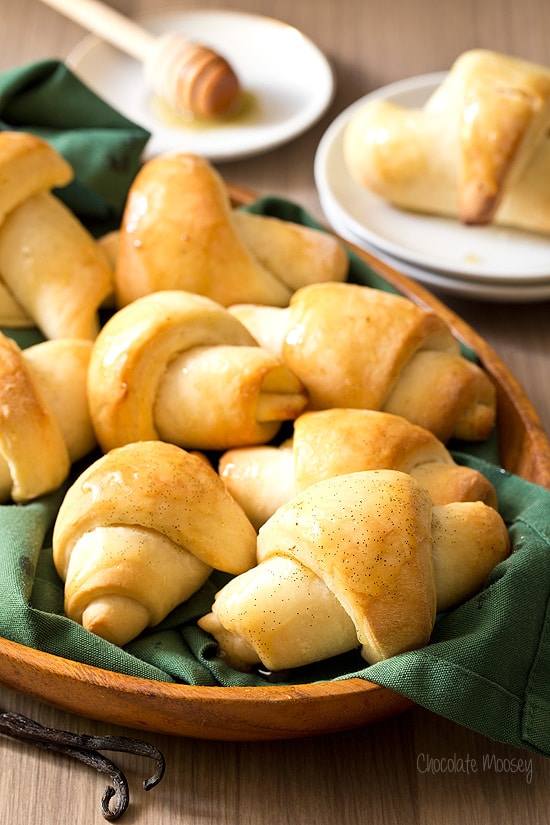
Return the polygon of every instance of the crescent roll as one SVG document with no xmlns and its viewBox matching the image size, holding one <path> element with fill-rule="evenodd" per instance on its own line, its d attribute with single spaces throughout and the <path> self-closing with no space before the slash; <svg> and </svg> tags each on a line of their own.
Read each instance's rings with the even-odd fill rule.
<svg viewBox="0 0 550 825">
<path fill-rule="evenodd" d="M 319 230 L 267 216 L 244 213 L 233 210 L 224 180 L 207 159 L 191 154 L 180 153 L 152 159 L 144 165 L 131 186 L 120 230 L 115 275 L 117 306 L 124 306 L 137 298 L 156 291 L 180 289 L 204 295 L 225 306 L 241 302 L 285 306 L 295 288 L 313 280 L 345 280 L 348 268 L 348 258 L 343 246 L 335 237 Z"/>
<path fill-rule="evenodd" d="M 229 310 L 244 323 L 261 345 L 281 354 L 283 360 L 304 385 L 309 397 L 308 410 L 342 407 L 381 410 L 399 415 L 432 432 L 445 443 L 452 437 L 468 440 L 485 440 L 494 428 L 496 412 L 496 395 L 494 385 L 484 370 L 461 355 L 459 345 L 445 321 L 433 312 L 420 307 L 402 296 L 351 283 L 321 283 L 303 287 L 295 292 L 288 308 L 235 305 Z"/>
<path fill-rule="evenodd" d="M 58 512 L 53 535 L 53 557 L 56 568 L 65 585 L 65 611 L 68 617 L 80 623 L 87 629 L 118 645 L 124 645 L 147 627 L 158 624 L 168 613 L 200 588 L 214 568 L 233 574 L 244 572 L 255 564 L 256 534 L 240 507 L 232 498 L 211 466 L 202 458 L 167 443 L 141 441 L 113 450 L 89 466 L 69 489 Z"/>
<path fill-rule="evenodd" d="M 113 275 L 104 251 L 70 210 L 50 192 L 43 192 L 26 200 L 10 213 L 0 227 L 0 273 L 7 287 L 18 303 L 47 338 L 84 338 L 92 341 L 99 329 L 98 309 L 113 290 Z"/>
<path fill-rule="evenodd" d="M 457 464 L 441 441 L 429 431 L 399 416 L 384 412 L 359 409 L 332 408 L 304 413 L 295 420 L 293 435 L 279 446 L 265 445 L 230 449 L 220 456 L 218 470 L 228 489 L 241 505 L 257 529 L 286 501 L 313 484 L 330 477 L 364 470 L 387 469 L 398 470 L 411 474 L 428 493 L 435 505 L 455 501 L 480 500 L 492 506 L 497 504 L 496 493 L 492 484 L 479 471 Z"/>
<path fill-rule="evenodd" d="M 68 475 L 71 464 L 88 453 L 96 444 L 88 409 L 86 390 L 87 371 L 91 352 L 91 342 L 82 340 L 66 340 L 48 341 L 23 350 L 12 340 L 0 333 L 0 501 L 12 500 L 17 503 L 28 501 L 57 488 Z"/>
<path fill-rule="evenodd" d="M 178 154 L 155 158 L 147 162 L 137 175 L 130 189 L 122 221 L 115 280 L 117 304 L 123 306 L 140 297 L 156 291 L 180 289 L 205 295 L 224 305 L 244 300 L 285 306 L 291 291 L 255 260 L 234 229 L 231 219 L 231 204 L 222 178 L 205 158 L 187 154 Z"/>
<path fill-rule="evenodd" d="M 88 395 L 92 420 L 99 443 L 105 451 L 132 441 L 161 439 L 189 449 L 226 449 L 230 446 L 264 443 L 275 437 L 283 421 L 294 419 L 305 408 L 307 397 L 301 383 L 281 359 L 259 346 L 243 325 L 221 305 L 204 296 L 178 290 L 150 293 L 121 309 L 109 319 L 94 342 L 88 376 Z"/>
<path fill-rule="evenodd" d="M 541 232 L 550 232 L 548 188 L 546 182 L 550 168 L 550 68 L 488 50 L 474 49 L 463 54 L 456 60 L 446 78 L 421 109 L 408 108 L 376 98 L 367 102 L 352 115 L 344 135 L 343 150 L 345 162 L 352 177 L 359 184 L 399 207 L 411 210 L 458 217 L 465 224 L 501 224 Z"/>
<path fill-rule="evenodd" d="M 509 553 L 509 537 L 499 512 L 481 502 L 462 502 L 436 506 L 412 476 L 395 470 L 355 472 L 317 482 L 279 508 L 258 532 L 258 566 L 233 579 L 218 592 L 211 612 L 199 620 L 199 627 L 215 636 L 220 654 L 236 669 L 249 669 L 260 663 L 271 671 L 303 666 L 360 647 L 363 658 L 370 664 L 429 643 L 437 610 L 455 604 L 480 588 L 491 569 Z"/>
<path fill-rule="evenodd" d="M 62 156 L 46 141 L 28 133 L 7 131 L 0 131 L 0 225 L 11 211 L 36 194 L 67 185 L 73 178 L 72 168 Z M 0 279 L 0 325 L 13 328 L 33 326 L 33 321 L 17 301 L 4 283 Z"/>
<path fill-rule="evenodd" d="M 73 170 L 64 158 L 46 141 L 28 133 L 9 131 L 0 131 L 0 224 L 12 210 L 36 194 L 69 184 L 73 177 Z"/>
</svg>

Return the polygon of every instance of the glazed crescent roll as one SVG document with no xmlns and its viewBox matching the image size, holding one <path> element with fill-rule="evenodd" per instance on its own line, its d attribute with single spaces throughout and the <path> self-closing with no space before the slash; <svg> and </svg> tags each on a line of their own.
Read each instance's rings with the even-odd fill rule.
<svg viewBox="0 0 550 825">
<path fill-rule="evenodd" d="M 122 307 L 142 296 L 161 290 L 180 289 L 204 295 L 223 305 L 241 301 L 285 305 L 290 297 L 290 289 L 258 263 L 241 240 L 231 220 L 231 205 L 224 181 L 207 159 L 189 154 L 177 154 L 155 158 L 147 162 L 138 173 L 130 188 L 121 226 L 115 281 L 117 305 Z"/>
<path fill-rule="evenodd" d="M 381 470 L 351 473 L 317 482 L 279 508 L 258 533 L 258 566 L 233 579 L 218 592 L 211 613 L 199 620 L 199 627 L 215 636 L 220 654 L 236 669 L 249 669 L 260 663 L 272 671 L 302 666 L 360 647 L 363 658 L 370 664 L 428 644 L 438 609 L 450 606 L 481 587 L 489 571 L 509 553 L 509 537 L 498 511 L 480 502 L 464 502 L 435 506 L 420 485 L 409 475 L 397 471 Z"/>
<path fill-rule="evenodd" d="M 484 476 L 474 469 L 457 464 L 442 442 L 432 433 L 400 416 L 385 412 L 360 409 L 334 408 L 304 413 L 295 420 L 293 435 L 281 444 L 234 448 L 223 453 L 219 461 L 218 470 L 228 489 L 243 508 L 257 529 L 286 501 L 313 484 L 330 477 L 364 470 L 387 469 L 398 470 L 411 474 L 428 493 L 435 504 L 480 500 L 492 506 L 497 504 L 495 488 Z"/>
<path fill-rule="evenodd" d="M 38 385 L 27 368 L 23 354 L 16 343 L 0 333 L 0 500 L 21 503 L 35 498 L 58 487 L 68 475 L 70 467 L 70 458 L 61 427 Z"/>
<path fill-rule="evenodd" d="M 476 49 L 464 53 L 456 60 L 446 78 L 421 109 L 408 108 L 376 98 L 367 102 L 352 115 L 344 135 L 343 150 L 345 162 L 351 175 L 358 183 L 396 205 L 411 210 L 458 217 L 466 224 L 496 223 L 542 232 L 550 231 L 548 188 L 545 183 L 550 165 L 550 68 L 488 50 Z"/>
<path fill-rule="evenodd" d="M 0 131 L 0 226 L 9 213 L 34 195 L 58 187 L 65 187 L 73 178 L 72 168 L 62 156 L 46 141 L 28 133 L 7 131 Z M 0 271 L 0 326 L 14 328 L 34 326 L 33 320 L 2 281 Z"/>
<path fill-rule="evenodd" d="M 0 273 L 10 292 L 46 338 L 82 338 L 92 340 L 99 330 L 98 309 L 113 290 L 113 276 L 105 254 L 97 242 L 67 207 L 50 192 L 43 192 L 29 198 L 11 211 L 0 227 Z"/>
<path fill-rule="evenodd" d="M 88 454 L 96 444 L 88 408 L 86 388 L 87 373 L 91 350 L 91 342 L 80 339 L 62 339 L 44 342 L 21 350 L 15 342 L 0 333 L 0 502 L 11 500 L 17 503 L 28 501 L 57 488 L 67 477 L 71 464 Z"/>
<path fill-rule="evenodd" d="M 46 141 L 28 133 L 9 131 L 0 131 L 0 224 L 11 211 L 28 199 L 39 193 L 58 187 L 63 187 L 70 183 L 73 177 L 72 168 L 62 156 Z"/>
<path fill-rule="evenodd" d="M 426 105 L 427 112 L 452 118 L 458 107 L 458 114 L 460 159 L 458 177 L 458 199 L 461 218 L 467 223 L 486 223 L 492 220 L 505 193 L 512 189 L 530 163 L 536 150 L 547 139 L 550 125 L 550 68 L 489 50 L 477 49 L 466 52 L 456 60 L 447 78 L 436 91 Z"/>
<path fill-rule="evenodd" d="M 136 177 L 130 189 L 119 235 L 115 273 L 117 304 L 123 306 L 144 295 L 161 290 L 180 289 L 204 295 L 225 306 L 240 302 L 285 306 L 296 288 L 312 281 L 345 280 L 349 263 L 344 247 L 334 236 L 316 229 L 268 216 L 245 213 L 233 209 L 225 183 L 217 171 L 207 159 L 191 154 L 180 153 L 153 159 L 146 163 Z"/>
<path fill-rule="evenodd" d="M 229 309 L 245 325 L 260 344 L 280 354 L 287 365 L 303 384 L 309 396 L 308 410 L 342 407 L 382 410 L 402 416 L 435 434 L 441 441 L 446 442 L 452 437 L 468 440 L 482 440 L 488 437 L 495 423 L 496 397 L 494 386 L 485 371 L 461 355 L 459 345 L 445 321 L 432 311 L 421 308 L 405 297 L 350 283 L 320 283 L 301 288 L 295 292 L 288 308 L 235 305 Z"/>
<path fill-rule="evenodd" d="M 214 568 L 233 574 L 244 572 L 255 564 L 256 534 L 240 507 L 227 492 L 217 474 L 204 458 L 189 453 L 171 444 L 141 441 L 113 450 L 89 466 L 69 489 L 58 512 L 53 535 L 53 557 L 56 568 L 65 585 L 65 609 L 67 616 L 91 631 L 118 645 L 124 645 L 147 627 L 158 624 L 168 613 L 200 588 Z"/>
<path fill-rule="evenodd" d="M 307 397 L 300 382 L 281 359 L 259 346 L 242 324 L 221 305 L 204 296 L 179 290 L 151 293 L 122 308 L 109 319 L 94 342 L 88 376 L 88 396 L 92 421 L 100 446 L 105 451 L 132 441 L 160 439 L 190 449 L 226 449 L 232 445 L 257 444 L 272 440 L 284 420 L 292 420 L 305 408 Z"/>
</svg>

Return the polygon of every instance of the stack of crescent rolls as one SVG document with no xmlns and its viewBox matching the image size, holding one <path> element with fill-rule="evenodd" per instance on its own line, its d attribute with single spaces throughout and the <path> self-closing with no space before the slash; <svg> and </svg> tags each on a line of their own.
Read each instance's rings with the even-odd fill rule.
<svg viewBox="0 0 550 825">
<path fill-rule="evenodd" d="M 199 624 L 217 650 L 234 668 L 290 668 L 358 648 L 370 662 L 428 643 L 437 611 L 449 609 L 481 588 L 493 567 L 509 553 L 509 541 L 492 485 L 479 472 L 457 465 L 446 445 L 452 438 L 481 441 L 490 436 L 496 421 L 496 391 L 484 368 L 465 358 L 445 321 L 406 298 L 348 282 L 348 256 L 341 242 L 328 232 L 234 208 L 223 180 L 207 159 L 181 152 L 145 162 L 131 187 L 119 229 L 95 240 L 53 192 L 69 182 L 73 172 L 57 153 L 38 138 L 6 132 L 0 137 L 0 234 L 0 310 L 6 334 L 0 334 L 0 493 L 4 502 L 24 503 L 67 483 L 53 533 L 54 562 L 65 587 L 65 609 L 68 616 L 116 645 L 126 644 L 199 590 L 215 569 L 232 577 Z M 37 326 L 45 341 L 23 350 L 14 342 L 8 327 Z M 87 458 L 84 471 L 70 475 L 75 461 Z"/>
</svg>

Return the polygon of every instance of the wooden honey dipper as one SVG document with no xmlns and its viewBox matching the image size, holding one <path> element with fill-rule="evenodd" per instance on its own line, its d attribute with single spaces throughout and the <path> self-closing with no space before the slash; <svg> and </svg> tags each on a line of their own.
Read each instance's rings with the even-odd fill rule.
<svg viewBox="0 0 550 825">
<path fill-rule="evenodd" d="M 191 113 L 196 116 L 209 118 L 222 117 L 236 108 L 241 96 L 241 88 L 237 75 L 225 59 L 215 51 L 201 44 L 193 42 L 182 34 L 172 33 L 155 36 L 133 21 L 98 0 L 41 0 L 49 6 L 143 64 L 146 81 L 154 93 L 175 111 L 181 114 Z"/>
</svg>

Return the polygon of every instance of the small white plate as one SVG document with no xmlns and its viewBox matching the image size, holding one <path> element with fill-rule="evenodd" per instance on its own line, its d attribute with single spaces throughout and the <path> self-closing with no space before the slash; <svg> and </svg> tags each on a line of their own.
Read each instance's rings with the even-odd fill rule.
<svg viewBox="0 0 550 825">
<path fill-rule="evenodd" d="M 261 153 L 289 141 L 305 131 L 319 119 L 331 103 L 334 95 L 334 73 L 327 59 L 313 42 L 296 29 L 276 19 L 236 11 L 214 10 L 186 10 L 175 12 L 161 12 L 138 18 L 138 22 L 157 36 L 169 31 L 180 32 L 222 54 L 237 73 L 249 104 L 240 116 L 216 124 L 203 127 L 179 121 L 163 112 L 146 86 L 141 64 L 94 36 L 88 36 L 69 54 L 66 63 L 91 89 L 127 117 L 151 132 L 152 136 L 146 148 L 147 157 L 174 151 L 184 151 L 203 155 L 213 161 L 228 161 Z"/>
<path fill-rule="evenodd" d="M 381 250 L 353 232 L 349 225 L 342 223 L 339 215 L 331 210 L 331 205 L 321 199 L 321 206 L 332 229 L 345 240 L 369 253 L 394 270 L 409 277 L 441 295 L 460 297 L 502 303 L 530 303 L 550 300 L 550 280 L 542 283 L 523 284 L 519 283 L 495 283 L 465 279 L 448 274 L 420 268 L 402 259 L 396 258 Z"/>
<path fill-rule="evenodd" d="M 421 107 L 446 74 L 436 73 L 401 81 L 382 88 L 357 101 L 341 113 L 326 131 L 317 149 L 314 167 L 315 179 L 321 200 L 337 215 L 339 224 L 347 225 L 355 235 L 383 252 L 421 268 L 476 281 L 525 284 L 550 280 L 550 238 L 502 227 L 488 226 L 480 227 L 464 226 L 457 220 L 420 215 L 397 209 L 353 181 L 347 169 L 343 156 L 343 135 L 349 121 L 355 112 L 373 97 L 381 97 L 403 106 Z"/>
</svg>

